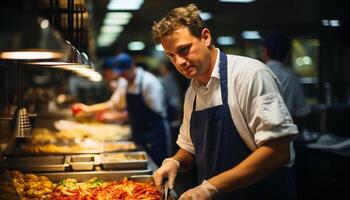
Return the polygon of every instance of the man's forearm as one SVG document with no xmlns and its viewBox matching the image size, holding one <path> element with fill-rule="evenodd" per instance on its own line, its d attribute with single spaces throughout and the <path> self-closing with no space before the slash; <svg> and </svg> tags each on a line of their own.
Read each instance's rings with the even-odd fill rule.
<svg viewBox="0 0 350 200">
<path fill-rule="evenodd" d="M 250 185 L 254 184 L 263 179 L 272 173 L 272 172 L 288 163 L 290 158 L 289 151 L 289 146 L 290 138 L 282 138 L 272 141 L 268 142 L 257 149 L 249 156 L 243 161 L 235 167 L 220 174 L 208 180 L 212 185 L 216 187 L 219 191 L 225 193 L 237 190 Z"/>
<path fill-rule="evenodd" d="M 179 161 L 180 165 L 180 171 L 186 171 L 192 168 L 194 163 L 194 156 L 192 154 L 185 150 L 180 148 L 178 151 L 172 158 L 178 161 Z"/>
<path fill-rule="evenodd" d="M 88 106 L 88 108 L 87 112 L 92 113 L 96 112 L 103 111 L 107 110 L 111 108 L 110 104 L 108 101 L 106 102 L 95 104 Z"/>
</svg>

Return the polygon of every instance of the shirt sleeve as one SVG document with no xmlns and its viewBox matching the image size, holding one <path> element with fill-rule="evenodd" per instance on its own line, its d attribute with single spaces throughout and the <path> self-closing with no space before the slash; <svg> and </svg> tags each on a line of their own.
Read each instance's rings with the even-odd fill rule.
<svg viewBox="0 0 350 200">
<path fill-rule="evenodd" d="M 160 113 L 162 117 L 166 117 L 166 109 L 165 96 L 164 89 L 160 82 L 157 78 L 153 77 L 149 77 L 147 78 L 151 78 L 144 82 L 143 94 L 142 94 L 146 104 L 154 111 L 157 113 Z"/>
<path fill-rule="evenodd" d="M 126 96 L 127 84 L 126 79 L 124 83 L 124 81 L 118 81 L 118 84 L 116 89 L 112 95 L 109 101 L 108 102 L 110 107 L 115 109 L 118 110 L 122 110 L 126 109 Z"/>
<path fill-rule="evenodd" d="M 190 94 L 190 89 L 187 90 L 189 91 L 187 91 L 184 103 L 184 111 L 182 124 L 180 128 L 178 138 L 176 143 L 183 149 L 189 152 L 194 155 L 195 153 L 194 146 L 191 139 L 190 134 L 190 121 L 192 110 L 193 99 L 194 101 L 193 95 Z"/>
<path fill-rule="evenodd" d="M 241 96 L 241 102 L 246 102 L 244 108 L 242 109 L 247 117 L 248 124 L 251 131 L 254 135 L 254 139 L 257 146 L 260 146 L 264 143 L 271 140 L 289 135 L 293 135 L 298 133 L 296 126 L 294 124 L 286 106 L 280 94 L 276 79 L 272 73 L 272 72 L 266 69 L 258 69 L 250 74 L 251 77 L 246 77 L 242 85 L 245 89 Z"/>
</svg>

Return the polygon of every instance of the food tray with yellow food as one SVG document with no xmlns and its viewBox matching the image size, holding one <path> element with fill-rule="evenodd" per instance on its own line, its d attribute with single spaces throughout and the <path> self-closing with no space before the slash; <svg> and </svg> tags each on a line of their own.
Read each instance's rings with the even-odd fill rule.
<svg viewBox="0 0 350 200">
<path fill-rule="evenodd" d="M 162 193 L 155 186 L 151 175 L 131 174 L 123 173 L 125 174 L 109 173 L 107 177 L 96 173 L 91 176 L 86 176 L 82 177 L 75 174 L 61 175 L 57 175 L 53 176 L 52 173 L 44 174 L 25 174 L 19 171 L 11 171 L 10 173 L 14 185 L 21 199 L 50 199 L 54 200 L 63 199 L 97 199 L 101 200 L 105 199 L 109 199 L 158 200 L 162 199 Z M 175 199 L 172 195 L 169 199 Z"/>
<path fill-rule="evenodd" d="M 107 152 L 130 151 L 138 150 L 138 148 L 134 142 L 130 141 L 125 141 L 105 142 L 97 141 L 89 139 L 77 140 L 72 141 L 68 142 L 50 143 L 34 143 L 29 140 L 21 139 L 16 139 L 13 144 L 8 147 L 3 153 L 5 155 L 11 155 L 9 156 L 18 155 L 56 155 L 79 154 L 102 153 Z"/>
<path fill-rule="evenodd" d="M 83 137 L 88 137 L 95 140 L 102 141 L 114 141 L 129 140 L 131 137 L 131 130 L 129 125 L 108 124 L 97 122 L 79 122 L 67 120 L 59 120 L 54 123 L 55 128 L 60 131 L 62 136 L 66 132 L 68 132 L 67 137 L 71 137 L 71 132 L 78 132 L 75 134 L 83 133 Z M 79 138 L 79 135 L 74 136 Z"/>
</svg>

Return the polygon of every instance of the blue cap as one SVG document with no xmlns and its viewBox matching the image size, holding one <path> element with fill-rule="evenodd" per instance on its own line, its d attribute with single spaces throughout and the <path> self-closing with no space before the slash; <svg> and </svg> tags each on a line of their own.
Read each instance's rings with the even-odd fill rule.
<svg viewBox="0 0 350 200">
<path fill-rule="evenodd" d="M 103 69 L 112 69 L 113 62 L 115 58 L 116 57 L 108 57 L 110 58 L 106 58 L 103 63 L 102 68 Z"/>
<path fill-rule="evenodd" d="M 111 67 L 114 72 L 120 73 L 126 70 L 131 69 L 133 63 L 133 59 L 129 55 L 125 53 L 121 53 L 115 57 L 114 58 L 112 62 L 112 67 Z"/>
</svg>

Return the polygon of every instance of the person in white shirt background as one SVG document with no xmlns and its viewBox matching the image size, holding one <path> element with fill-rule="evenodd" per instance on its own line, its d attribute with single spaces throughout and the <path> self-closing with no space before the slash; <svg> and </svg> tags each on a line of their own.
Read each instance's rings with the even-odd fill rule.
<svg viewBox="0 0 350 200">
<path fill-rule="evenodd" d="M 169 187 L 173 188 L 177 172 L 189 170 L 195 164 L 198 168 L 198 180 L 200 185 L 188 190 L 181 195 L 179 199 L 256 199 L 260 198 L 269 199 L 296 199 L 296 192 L 293 177 L 290 167 L 293 163 L 293 148 L 290 144 L 298 131 L 280 94 L 280 87 L 277 78 L 267 66 L 258 60 L 240 56 L 226 54 L 214 46 L 210 31 L 205 25 L 200 16 L 200 11 L 194 4 L 173 9 L 163 18 L 159 21 L 154 23 L 152 30 L 154 40 L 162 45 L 165 53 L 176 68 L 182 75 L 191 80 L 191 84 L 185 96 L 184 109 L 184 115 L 177 141 L 180 148 L 175 155 L 164 160 L 161 167 L 153 174 L 155 183 L 159 188 L 165 183 L 164 179 L 168 178 Z"/>
<path fill-rule="evenodd" d="M 298 127 L 301 133 L 303 126 L 303 121 L 306 115 L 310 113 L 311 110 L 305 99 L 304 92 L 300 84 L 300 80 L 298 76 L 293 69 L 285 64 L 288 59 L 288 55 L 290 55 L 291 43 L 289 38 L 285 34 L 278 32 L 274 32 L 267 35 L 264 40 L 264 46 L 262 55 L 262 59 L 265 63 L 274 73 L 277 77 L 281 83 L 282 89 L 281 94 L 292 117 L 294 122 Z"/>
<path fill-rule="evenodd" d="M 119 53 L 113 60 L 111 66 L 111 76 L 115 79 L 124 78 L 127 82 L 124 89 L 120 88 L 120 84 L 117 88 L 122 91 L 113 95 L 109 104 L 120 109 L 119 120 L 124 120 L 127 118 L 131 126 L 133 139 L 140 145 L 143 147 L 157 165 L 161 164 L 162 160 L 171 154 L 171 142 L 170 129 L 167 119 L 165 96 L 163 87 L 158 78 L 149 72 L 141 68 L 136 66 L 131 56 L 125 53 Z M 84 112 L 95 112 L 98 110 L 95 105 L 88 106 L 83 104 L 76 104 L 73 107 Z"/>
</svg>

